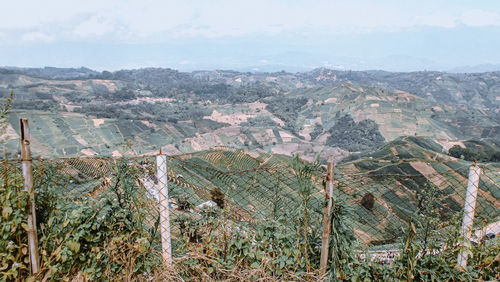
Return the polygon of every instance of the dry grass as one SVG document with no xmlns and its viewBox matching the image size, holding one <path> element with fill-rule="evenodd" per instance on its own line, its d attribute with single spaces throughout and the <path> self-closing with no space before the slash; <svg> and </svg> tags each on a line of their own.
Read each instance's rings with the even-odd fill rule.
<svg viewBox="0 0 500 282">
<path fill-rule="evenodd" d="M 214 270 L 212 266 L 217 265 L 216 259 L 207 255 L 197 252 L 191 252 L 181 257 L 175 258 L 173 262 L 173 267 L 169 270 L 156 272 L 152 281 L 240 281 L 247 281 L 250 279 L 253 281 L 324 281 L 327 279 L 319 277 L 318 272 L 302 273 L 298 273 L 290 271 L 277 275 L 272 275 L 272 267 L 268 261 L 264 261 L 258 268 L 250 269 L 242 265 L 235 264 L 232 269 L 218 268 Z M 195 266 L 188 267 L 187 260 L 194 259 L 203 262 Z"/>
</svg>

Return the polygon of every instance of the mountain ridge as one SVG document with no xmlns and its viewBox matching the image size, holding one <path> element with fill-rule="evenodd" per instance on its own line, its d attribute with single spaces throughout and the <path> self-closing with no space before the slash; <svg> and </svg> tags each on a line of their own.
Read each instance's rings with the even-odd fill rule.
<svg viewBox="0 0 500 282">
<path fill-rule="evenodd" d="M 7 144 L 15 149 L 15 137 L 18 132 L 17 117 L 30 117 L 32 125 L 32 134 L 38 145 L 33 152 L 52 156 L 85 155 L 119 155 L 122 145 L 129 140 L 135 145 L 135 153 L 140 154 L 166 147 L 173 153 L 191 152 L 217 146 L 249 147 L 257 150 L 288 154 L 300 153 L 309 159 L 319 152 L 335 155 L 340 159 L 359 151 L 375 149 L 383 143 L 404 136 L 422 135 L 438 139 L 459 140 L 489 138 L 500 139 L 499 86 L 500 72 L 469 75 L 459 75 L 436 72 L 394 73 L 377 71 L 363 72 L 335 71 L 323 68 L 303 73 L 246 73 L 218 70 L 186 73 L 171 69 L 149 68 L 96 73 L 84 68 L 70 70 L 48 68 L 31 72 L 44 72 L 55 76 L 68 71 L 65 77 L 48 79 L 38 75 L 20 74 L 19 69 L 0 71 L 0 94 L 5 97 L 12 91 L 16 94 L 8 132 L 12 138 Z M 71 78 L 70 73 L 92 72 L 86 77 Z M 464 103 L 469 97 L 473 102 Z"/>
</svg>

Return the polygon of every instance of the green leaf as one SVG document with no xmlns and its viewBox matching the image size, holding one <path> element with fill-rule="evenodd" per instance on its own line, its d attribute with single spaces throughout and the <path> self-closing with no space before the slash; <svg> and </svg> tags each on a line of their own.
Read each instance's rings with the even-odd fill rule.
<svg viewBox="0 0 500 282">
<path fill-rule="evenodd" d="M 65 227 L 71 222 L 69 221 L 71 220 L 67 219 L 63 222 L 62 226 Z"/>
<path fill-rule="evenodd" d="M 50 217 L 47 223 L 48 228 L 49 227 L 52 226 L 53 220 L 54 222 L 54 217 Z"/>
<path fill-rule="evenodd" d="M 75 253 L 78 253 L 80 249 L 80 243 L 76 241 L 69 241 L 65 244 L 69 247 L 69 249 Z"/>
<path fill-rule="evenodd" d="M 5 206 L 7 207 L 3 207 L 2 211 L 2 215 L 3 219 L 5 219 L 6 220 L 13 211 L 13 209 L 9 206 Z"/>
</svg>

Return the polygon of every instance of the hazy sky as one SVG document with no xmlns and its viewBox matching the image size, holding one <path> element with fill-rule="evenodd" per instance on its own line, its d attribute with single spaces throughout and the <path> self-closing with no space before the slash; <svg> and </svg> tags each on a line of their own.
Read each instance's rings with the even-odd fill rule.
<svg viewBox="0 0 500 282">
<path fill-rule="evenodd" d="M 88 0 L 84 1 L 54 0 L 20 0 L 12 1 L 2 0 L 0 23 L 0 65 L 21 66 L 49 66 L 74 67 L 85 66 L 101 70 L 153 66 L 186 69 L 209 68 L 264 69 L 268 68 L 303 69 L 321 66 L 356 69 L 414 70 L 419 69 L 450 69 L 458 66 L 500 63 L 500 1 L 467 1 L 457 0 L 451 1 L 359 0 L 339 1 L 335 0 L 283 1 L 261 0 L 182 1 L 156 0 Z"/>
</svg>

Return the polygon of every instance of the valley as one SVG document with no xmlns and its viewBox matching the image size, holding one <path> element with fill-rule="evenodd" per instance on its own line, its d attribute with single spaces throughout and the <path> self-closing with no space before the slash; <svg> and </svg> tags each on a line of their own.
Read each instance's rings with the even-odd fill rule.
<svg viewBox="0 0 500 282">
<path fill-rule="evenodd" d="M 210 149 L 215 146 L 224 146 L 289 155 L 299 153 L 309 160 L 320 151 L 324 156 L 333 154 L 338 161 L 353 154 L 368 152 L 402 136 L 425 136 L 440 142 L 491 139 L 500 141 L 500 73 L 458 74 L 431 72 L 400 73 L 339 71 L 319 69 L 304 73 L 243 73 L 231 71 L 199 71 L 188 73 L 167 69 L 143 69 L 101 73 L 87 69 L 67 69 L 47 68 L 43 69 L 0 69 L 0 94 L 5 97 L 13 90 L 15 96 L 13 108 L 9 121 L 7 147 L 12 150 L 17 150 L 18 121 L 20 117 L 30 118 L 34 153 L 45 157 L 68 156 L 117 156 L 125 154 L 146 154 L 156 151 L 161 147 L 170 155 Z M 127 151 L 123 151 L 127 144 L 134 145 Z"/>
</svg>

